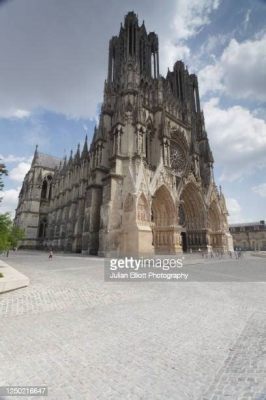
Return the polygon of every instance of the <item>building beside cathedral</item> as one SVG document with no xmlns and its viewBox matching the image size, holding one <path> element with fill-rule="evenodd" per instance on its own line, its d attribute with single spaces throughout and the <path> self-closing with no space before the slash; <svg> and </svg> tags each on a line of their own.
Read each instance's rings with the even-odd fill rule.
<svg viewBox="0 0 266 400">
<path fill-rule="evenodd" d="M 139 25 L 137 16 L 131 11 L 126 17 L 118 35 L 110 39 L 109 50 L 108 75 L 104 88 L 104 96 L 99 121 L 89 148 L 87 141 L 66 159 L 62 160 L 42 153 L 36 148 L 31 167 L 24 180 L 14 222 L 25 230 L 26 237 L 22 245 L 27 248 L 52 248 L 60 250 L 102 255 L 147 254 L 173 254 L 189 250 L 233 250 L 233 244 L 227 221 L 228 212 L 223 194 L 215 185 L 213 174 L 213 158 L 204 124 L 204 118 L 200 103 L 197 76 L 189 73 L 182 61 L 177 61 L 165 78 L 161 76 L 159 70 L 159 48 L 157 35 L 153 32 L 147 33 L 144 23 Z"/>
<path fill-rule="evenodd" d="M 234 243 L 234 247 L 238 249 L 244 250 L 259 251 L 266 251 L 266 225 L 264 220 L 259 221 L 247 223 L 232 224 L 229 228 L 230 232 L 232 235 Z"/>
</svg>

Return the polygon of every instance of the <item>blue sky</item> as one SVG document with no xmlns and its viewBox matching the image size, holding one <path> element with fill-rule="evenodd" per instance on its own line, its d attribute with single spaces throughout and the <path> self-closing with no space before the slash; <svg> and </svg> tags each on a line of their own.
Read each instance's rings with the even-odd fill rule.
<svg viewBox="0 0 266 400">
<path fill-rule="evenodd" d="M 108 42 L 110 37 L 118 33 L 120 24 L 128 11 L 133 10 L 138 14 L 140 21 L 145 20 L 147 31 L 154 31 L 159 35 L 160 55 L 160 71 L 163 76 L 177 59 L 183 59 L 190 71 L 198 74 L 202 107 L 205 114 L 205 122 L 215 160 L 215 174 L 217 185 L 221 184 L 227 199 L 231 222 L 239 222 L 266 219 L 266 123 L 265 119 L 266 85 L 266 0 L 239 0 L 235 2 L 228 0 L 144 0 L 75 0 L 10 0 L 0 3 L 0 46 L 1 52 L 0 75 L 0 156 L 8 167 L 9 177 L 5 179 L 4 199 L 0 206 L 0 212 L 13 211 L 16 206 L 17 198 L 23 177 L 27 171 L 36 143 L 40 151 L 62 157 L 83 142 L 86 132 L 90 140 L 97 121 L 107 69 Z"/>
</svg>

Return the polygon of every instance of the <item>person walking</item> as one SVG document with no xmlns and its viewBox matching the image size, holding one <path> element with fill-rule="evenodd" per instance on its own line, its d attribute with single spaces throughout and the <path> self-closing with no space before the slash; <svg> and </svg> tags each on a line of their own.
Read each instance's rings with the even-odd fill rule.
<svg viewBox="0 0 266 400">
<path fill-rule="evenodd" d="M 49 260 L 52 260 L 53 256 L 53 252 L 51 249 L 49 255 Z"/>
</svg>

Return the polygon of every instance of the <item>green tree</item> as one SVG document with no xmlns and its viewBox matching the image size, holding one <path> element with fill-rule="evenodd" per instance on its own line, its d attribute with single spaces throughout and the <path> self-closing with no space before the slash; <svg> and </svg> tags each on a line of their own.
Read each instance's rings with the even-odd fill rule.
<svg viewBox="0 0 266 400">
<path fill-rule="evenodd" d="M 14 248 L 18 246 L 20 240 L 24 239 L 24 231 L 18 227 L 14 225 L 9 212 L 4 214 L 0 214 L 0 251 L 7 251 L 12 248 Z M 2 191 L 4 186 L 3 180 L 3 176 L 6 176 L 8 173 L 6 168 L 4 164 L 0 163 L 0 191 Z M 2 199 L 0 196 L 0 203 Z"/>
<path fill-rule="evenodd" d="M 0 214 L 0 251 L 3 251 L 8 249 L 10 245 L 9 240 L 9 234 L 12 228 L 12 222 L 10 218 L 10 215 L 6 213 L 7 214 Z"/>
<path fill-rule="evenodd" d="M 25 235 L 24 230 L 23 230 L 17 226 L 13 225 L 12 224 L 12 228 L 10 234 L 10 242 L 11 248 L 17 248 L 20 241 L 24 239 L 25 237 Z"/>
<path fill-rule="evenodd" d="M 0 214 L 0 251 L 6 251 L 10 249 L 14 248 L 18 246 L 20 239 L 21 241 L 24 237 L 24 231 L 13 224 L 12 220 L 9 213 L 4 213 L 6 214 Z"/>
<path fill-rule="evenodd" d="M 0 191 L 2 191 L 4 186 L 3 180 L 3 176 L 8 174 L 7 170 L 4 164 L 0 163 Z M 0 196 L 0 203 L 2 199 Z"/>
</svg>

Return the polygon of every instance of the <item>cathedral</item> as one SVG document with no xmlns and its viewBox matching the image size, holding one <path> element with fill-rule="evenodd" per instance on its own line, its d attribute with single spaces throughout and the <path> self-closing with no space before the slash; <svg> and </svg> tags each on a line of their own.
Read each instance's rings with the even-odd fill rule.
<svg viewBox="0 0 266 400">
<path fill-rule="evenodd" d="M 135 12 L 128 12 L 118 35 L 111 38 L 109 45 L 108 75 L 104 85 L 104 97 L 98 123 L 89 146 L 87 141 L 67 158 L 61 160 L 42 153 L 36 148 L 30 170 L 26 175 L 22 186 L 14 223 L 25 230 L 22 248 L 51 249 L 103 256 L 174 254 L 189 251 L 228 251 L 234 248 L 227 220 L 228 213 L 223 193 L 215 185 L 213 171 L 213 160 L 200 103 L 197 76 L 189 72 L 182 61 L 177 61 L 165 77 L 160 75 L 158 36 L 153 32 L 148 33 L 143 22 L 140 26 Z"/>
</svg>

